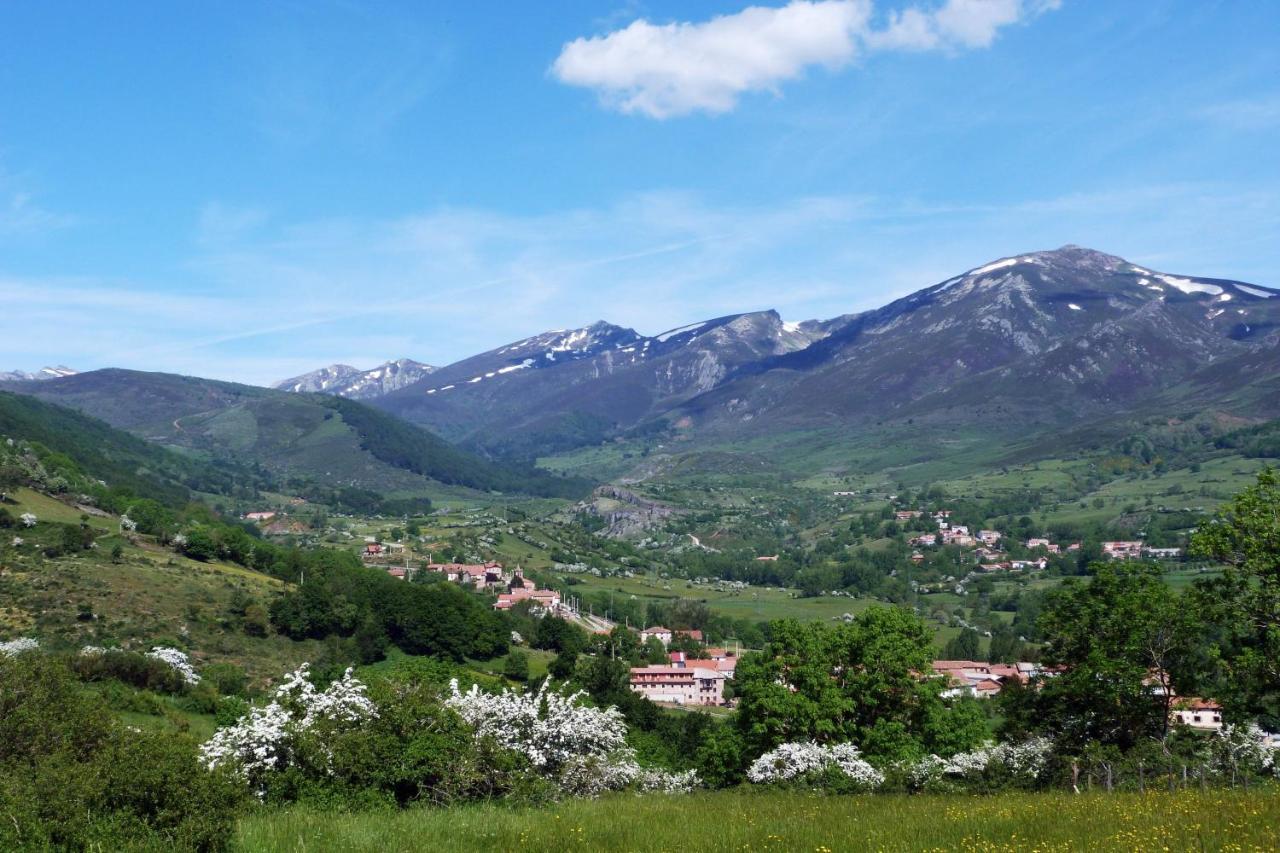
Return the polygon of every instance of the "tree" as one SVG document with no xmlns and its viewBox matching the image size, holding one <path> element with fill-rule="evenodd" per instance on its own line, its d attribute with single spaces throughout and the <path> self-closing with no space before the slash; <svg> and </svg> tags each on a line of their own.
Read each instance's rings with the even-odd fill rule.
<svg viewBox="0 0 1280 853">
<path fill-rule="evenodd" d="M 988 660 L 993 663 L 1014 663 L 1021 657 L 1022 643 L 1015 629 L 1009 624 L 998 620 L 993 628 L 990 646 L 988 654 Z"/>
<path fill-rule="evenodd" d="M 551 677 L 561 681 L 566 681 L 573 676 L 578 661 L 578 652 L 566 650 L 559 653 L 549 666 L 548 671 Z"/>
<path fill-rule="evenodd" d="M 1015 691 L 1008 702 L 1032 702 L 1035 710 L 1011 709 L 1010 717 L 1036 719 L 1038 731 L 1054 736 L 1064 745 L 1080 748 L 1091 741 L 1127 750 L 1146 737 L 1163 737 L 1168 731 L 1173 694 L 1194 689 L 1194 662 L 1202 626 L 1179 595 L 1164 582 L 1158 567 L 1147 564 L 1096 563 L 1092 580 L 1085 582 L 1070 578 L 1047 599 L 1041 619 L 1045 664 L 1062 670 L 1039 680 L 1039 690 Z"/>
<path fill-rule="evenodd" d="M 667 649 L 660 639 L 656 637 L 650 637 L 645 643 L 642 649 L 643 657 L 648 664 L 655 665 L 667 664 L 669 660 Z"/>
<path fill-rule="evenodd" d="M 218 555 L 218 546 L 209 531 L 202 527 L 196 527 L 186 534 L 185 541 L 181 546 L 183 553 L 191 559 L 206 562 L 216 559 Z"/>
<path fill-rule="evenodd" d="M 1225 564 L 1223 577 L 1200 584 L 1195 595 L 1199 605 L 1211 614 L 1217 630 L 1210 653 L 1221 659 L 1223 670 L 1217 685 L 1220 698 L 1243 712 L 1270 716 L 1272 722 L 1280 722 L 1280 477 L 1269 467 L 1260 472 L 1256 481 L 1220 510 L 1210 523 L 1201 525 L 1190 541 L 1190 554 Z"/>
<path fill-rule="evenodd" d="M 948 660 L 976 660 L 978 656 L 980 639 L 978 632 L 972 629 L 963 629 L 960 633 L 949 640 L 944 648 L 943 657 Z"/>
<path fill-rule="evenodd" d="M 972 746 L 986 735 L 979 716 L 962 703 L 942 699 L 943 681 L 919 676 L 930 671 L 933 654 L 931 631 L 912 614 L 899 608 L 871 607 L 850 623 L 831 628 L 818 624 L 784 620 L 772 623 L 772 638 L 761 653 L 746 654 L 736 667 L 735 688 L 740 701 L 737 723 L 752 756 L 783 743 L 812 740 L 822 743 L 858 743 L 868 755 L 889 759 L 919 757 L 933 751 L 952 752 Z"/>
<path fill-rule="evenodd" d="M 512 649 L 508 654 L 505 662 L 503 672 L 504 676 L 512 680 L 523 682 L 529 680 L 529 659 L 527 653 L 518 649 Z"/>
</svg>

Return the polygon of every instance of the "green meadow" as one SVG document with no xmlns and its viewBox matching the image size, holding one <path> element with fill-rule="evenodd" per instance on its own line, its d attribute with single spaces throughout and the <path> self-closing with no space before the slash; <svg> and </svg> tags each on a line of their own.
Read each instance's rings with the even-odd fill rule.
<svg viewBox="0 0 1280 853">
<path fill-rule="evenodd" d="M 1268 851 L 1280 848 L 1280 792 L 1269 788 L 1252 791 L 1004 794 L 995 796 L 877 795 L 850 797 L 781 792 L 731 791 L 675 796 L 619 795 L 597 800 L 575 800 L 541 808 L 517 808 L 489 805 L 357 814 L 301 809 L 265 811 L 241 821 L 235 843 L 239 850 L 257 852 L 343 851 L 381 853 L 405 851 L 693 851 L 907 851 L 930 850 L 1003 851 L 1187 851 L 1218 850 Z"/>
</svg>

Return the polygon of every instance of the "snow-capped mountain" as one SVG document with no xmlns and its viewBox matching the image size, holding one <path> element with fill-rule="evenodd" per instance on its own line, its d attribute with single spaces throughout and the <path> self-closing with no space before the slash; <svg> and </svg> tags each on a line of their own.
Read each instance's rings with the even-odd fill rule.
<svg viewBox="0 0 1280 853">
<path fill-rule="evenodd" d="M 1000 406 L 1004 418 L 1034 418 L 1047 422 L 1122 410 L 1189 379 L 1205 368 L 1249 353 L 1276 354 L 1280 338 L 1280 291 L 1239 282 L 1162 273 L 1098 252 L 1071 246 L 1009 257 L 983 265 L 873 311 L 842 318 L 829 336 L 800 352 L 766 361 L 697 401 L 683 413 L 704 424 L 756 421 L 802 423 L 809 427 L 851 420 L 948 410 L 955 420 Z"/>
<path fill-rule="evenodd" d="M 276 383 L 272 387 L 282 391 L 324 393 L 356 399 L 367 399 L 383 395 L 412 384 L 434 372 L 438 368 L 403 358 L 384 363 L 369 370 L 362 370 L 343 364 L 336 364 Z"/>
<path fill-rule="evenodd" d="M 512 439 L 530 447 L 546 440 L 556 447 L 596 438 L 620 424 L 634 424 L 714 388 L 743 365 L 803 349 L 827 333 L 821 323 L 784 323 L 775 311 L 726 316 L 680 327 L 650 337 L 602 321 L 580 329 L 544 333 L 450 365 L 417 384 L 373 401 L 376 405 L 450 436 L 497 449 L 511 450 Z"/>
<path fill-rule="evenodd" d="M 1275 356 L 1280 339 L 1280 291 L 1239 282 L 1158 272 L 1100 252 L 1068 245 L 1058 250 L 1019 254 L 987 263 L 874 310 L 821 321 L 786 323 L 772 310 L 691 323 L 651 337 L 603 322 L 578 330 L 549 332 L 452 364 L 415 384 L 374 400 L 375 405 L 463 440 L 501 452 L 542 452 L 600 440 L 660 420 L 698 431 L 809 428 L 942 410 L 970 419 L 998 406 L 1006 419 L 1056 422 L 1125 408 L 1196 377 L 1212 364 L 1219 378 L 1238 357 L 1253 365 Z"/>
<path fill-rule="evenodd" d="M 39 381 L 76 375 L 77 371 L 62 365 L 47 366 L 33 372 L 28 372 L 17 370 L 6 372 L 0 371 L 0 381 Z"/>
</svg>

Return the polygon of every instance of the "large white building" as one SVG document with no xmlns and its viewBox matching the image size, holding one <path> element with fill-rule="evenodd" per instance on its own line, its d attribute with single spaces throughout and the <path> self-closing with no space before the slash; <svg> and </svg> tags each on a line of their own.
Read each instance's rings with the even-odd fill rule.
<svg viewBox="0 0 1280 853">
<path fill-rule="evenodd" d="M 630 681 L 631 689 L 656 702 L 683 705 L 721 705 L 724 701 L 724 686 L 728 676 L 723 672 L 705 667 L 645 666 L 631 669 Z"/>
</svg>

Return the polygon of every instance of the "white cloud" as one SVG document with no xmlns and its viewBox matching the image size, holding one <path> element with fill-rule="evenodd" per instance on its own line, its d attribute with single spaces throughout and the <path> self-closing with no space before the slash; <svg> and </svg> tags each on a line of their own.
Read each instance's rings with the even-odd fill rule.
<svg viewBox="0 0 1280 853">
<path fill-rule="evenodd" d="M 982 48 L 990 46 L 1001 28 L 1057 8 L 1061 0 L 946 0 L 942 5 L 930 11 L 914 7 L 890 13 L 888 27 L 867 34 L 866 40 L 868 48 L 883 50 L 911 50 L 920 51 L 941 49 Z"/>
<path fill-rule="evenodd" d="M 564 45 L 550 72 L 564 84 L 593 89 L 607 107 L 660 119 L 701 111 L 716 114 L 732 110 L 745 92 L 776 91 L 781 83 L 799 78 L 811 65 L 837 69 L 854 61 L 862 50 L 948 50 L 989 47 L 1001 28 L 1057 7 L 1061 0 L 946 0 L 942 5 L 926 9 L 914 6 L 890 13 L 885 29 L 872 28 L 872 0 L 793 0 L 783 7 L 750 7 L 738 13 L 716 17 L 703 23 L 679 22 L 657 25 L 641 19 L 605 35 L 578 38 Z"/>
<path fill-rule="evenodd" d="M 731 110 L 742 92 L 773 90 L 780 82 L 798 77 L 811 64 L 837 68 L 855 58 L 858 34 L 866 28 L 870 12 L 870 0 L 825 0 L 811 3 L 798 0 L 780 8 L 750 7 L 737 14 L 718 17 L 704 23 L 677 22 L 658 26 L 642 19 L 604 36 L 577 39 L 564 46 L 551 71 L 563 83 L 596 89 L 607 104 L 629 113 L 638 112 L 658 119 L 700 110 L 715 113 Z"/>
</svg>

